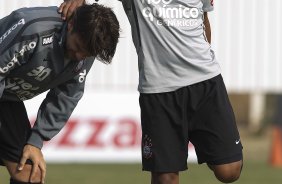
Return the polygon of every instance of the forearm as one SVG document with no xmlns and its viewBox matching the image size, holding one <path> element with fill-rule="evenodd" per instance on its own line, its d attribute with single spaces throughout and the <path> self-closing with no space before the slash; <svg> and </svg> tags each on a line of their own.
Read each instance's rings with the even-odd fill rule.
<svg viewBox="0 0 282 184">
<path fill-rule="evenodd" d="M 208 14 L 206 11 L 204 14 L 204 20 L 205 32 L 207 39 L 207 40 L 211 45 L 211 28 L 210 23 L 208 18 Z"/>
</svg>

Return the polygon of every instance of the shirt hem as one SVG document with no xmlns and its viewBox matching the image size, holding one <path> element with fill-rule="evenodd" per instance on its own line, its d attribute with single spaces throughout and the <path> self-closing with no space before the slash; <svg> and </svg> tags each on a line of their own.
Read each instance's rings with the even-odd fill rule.
<svg viewBox="0 0 282 184">
<path fill-rule="evenodd" d="M 220 70 L 219 72 L 213 73 L 209 75 L 204 76 L 206 77 L 199 78 L 195 80 L 185 83 L 179 84 L 169 85 L 171 86 L 157 88 L 151 89 L 138 88 L 139 93 L 149 94 L 154 93 L 162 93 L 175 91 L 185 86 L 187 86 L 195 84 L 212 78 L 217 76 L 221 74 Z"/>
</svg>

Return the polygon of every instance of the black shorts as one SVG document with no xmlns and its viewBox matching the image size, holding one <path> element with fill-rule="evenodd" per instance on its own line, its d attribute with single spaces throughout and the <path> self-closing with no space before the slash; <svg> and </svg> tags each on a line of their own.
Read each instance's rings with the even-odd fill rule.
<svg viewBox="0 0 282 184">
<path fill-rule="evenodd" d="M 19 163 L 22 153 L 24 147 L 30 135 L 31 131 L 31 127 L 26 111 L 25 107 L 23 102 L 14 102 L 8 101 L 10 102 L 0 102 L 0 165 L 4 165 L 3 164 L 2 160 L 6 160 Z M 31 164 L 30 160 L 28 160 L 27 164 Z"/>
<path fill-rule="evenodd" d="M 211 79 L 205 81 L 181 88 L 172 92 L 153 94 L 140 94 L 139 100 L 141 111 L 142 137 L 142 158 L 143 170 L 158 172 L 177 172 L 187 169 L 188 145 L 189 141 L 194 145 L 197 156 L 198 163 L 205 163 L 213 165 L 225 164 L 237 161 L 242 160 L 242 146 L 236 124 L 234 115 L 222 77 L 219 75 Z"/>
</svg>

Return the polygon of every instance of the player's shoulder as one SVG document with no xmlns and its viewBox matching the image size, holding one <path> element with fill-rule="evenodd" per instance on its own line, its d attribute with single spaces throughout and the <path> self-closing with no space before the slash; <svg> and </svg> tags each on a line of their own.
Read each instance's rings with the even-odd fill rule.
<svg viewBox="0 0 282 184">
<path fill-rule="evenodd" d="M 60 17 L 60 14 L 58 12 L 58 7 L 54 6 L 50 6 L 48 7 L 24 7 L 16 10 L 12 12 L 12 15 L 19 17 L 33 18 L 37 18 L 49 16 L 53 16 Z"/>
</svg>

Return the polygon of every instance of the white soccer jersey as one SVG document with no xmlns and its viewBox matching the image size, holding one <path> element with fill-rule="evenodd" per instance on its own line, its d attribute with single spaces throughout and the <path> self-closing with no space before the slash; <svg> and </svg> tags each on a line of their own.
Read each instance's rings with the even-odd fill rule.
<svg viewBox="0 0 282 184">
<path fill-rule="evenodd" d="M 220 74 L 220 68 L 209 43 L 205 39 L 203 20 L 203 15 L 205 11 L 210 11 L 213 9 L 212 0 L 121 0 L 131 25 L 133 40 L 138 54 L 139 72 L 139 83 L 138 90 L 142 93 L 162 93 L 176 90 L 179 88 L 206 80 Z"/>
</svg>

